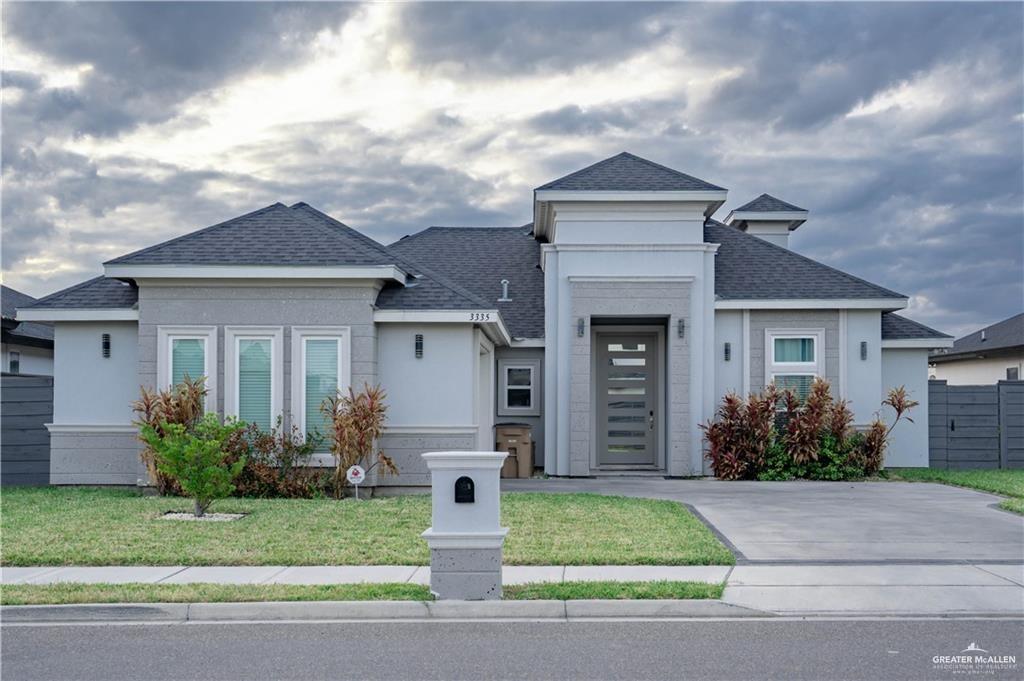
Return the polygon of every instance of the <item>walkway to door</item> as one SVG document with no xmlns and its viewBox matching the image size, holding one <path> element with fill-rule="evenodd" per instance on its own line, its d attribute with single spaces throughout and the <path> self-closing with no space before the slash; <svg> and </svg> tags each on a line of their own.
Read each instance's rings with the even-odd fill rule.
<svg viewBox="0 0 1024 681">
<path fill-rule="evenodd" d="M 907 562 L 1024 562 L 1024 518 L 992 507 L 1000 497 L 970 490 L 929 483 L 873 482 L 728 482 L 709 480 L 669 480 L 650 478 L 502 480 L 503 491 L 593 492 L 603 494 L 669 499 L 685 503 L 698 512 L 735 551 L 739 563 L 812 563 L 833 562 L 854 563 Z"/>
</svg>

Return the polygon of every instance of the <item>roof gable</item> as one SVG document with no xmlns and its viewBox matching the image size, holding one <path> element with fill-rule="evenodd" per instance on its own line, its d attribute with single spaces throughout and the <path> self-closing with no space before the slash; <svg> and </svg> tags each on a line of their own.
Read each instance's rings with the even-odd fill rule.
<svg viewBox="0 0 1024 681">
<path fill-rule="evenodd" d="M 753 200 L 733 210 L 733 212 L 807 212 L 805 208 L 801 208 L 765 193 L 764 193 Z"/>
<path fill-rule="evenodd" d="M 700 179 L 626 152 L 621 153 L 538 187 L 536 191 L 553 190 L 578 191 L 725 191 L 724 189 Z"/>
<path fill-rule="evenodd" d="M 106 265 L 296 266 L 369 266 L 394 265 L 394 257 L 381 245 L 339 222 L 325 216 L 305 204 L 296 204 L 292 209 L 278 202 L 264 208 L 108 261 Z"/>
</svg>

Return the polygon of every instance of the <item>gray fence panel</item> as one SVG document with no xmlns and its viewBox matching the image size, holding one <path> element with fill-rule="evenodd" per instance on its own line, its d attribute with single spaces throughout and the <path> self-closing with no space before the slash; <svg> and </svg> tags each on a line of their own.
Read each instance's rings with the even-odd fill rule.
<svg viewBox="0 0 1024 681">
<path fill-rule="evenodd" d="M 50 436 L 44 424 L 53 421 L 53 378 L 48 376 L 33 376 L 4 374 L 0 379 L 0 485 L 44 485 L 49 483 L 50 453 Z"/>
<path fill-rule="evenodd" d="M 965 386 L 950 386 L 944 381 L 929 381 L 929 459 L 931 467 L 944 468 L 1024 468 L 1024 381 L 1001 381 L 995 385 Z"/>
</svg>

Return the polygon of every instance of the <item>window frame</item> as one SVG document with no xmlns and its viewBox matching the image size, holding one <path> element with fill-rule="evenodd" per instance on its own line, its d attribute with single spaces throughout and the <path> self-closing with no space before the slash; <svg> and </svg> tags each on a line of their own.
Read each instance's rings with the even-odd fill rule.
<svg viewBox="0 0 1024 681">
<path fill-rule="evenodd" d="M 540 399 L 541 391 L 539 390 L 540 360 L 534 359 L 515 360 L 511 359 L 498 359 L 499 382 L 498 415 L 505 416 L 540 416 Z M 517 407 L 508 405 L 508 389 L 514 389 L 524 390 L 526 386 L 508 386 L 508 372 L 512 369 L 528 369 L 530 373 L 530 407 Z"/>
<path fill-rule="evenodd" d="M 306 339 L 338 339 L 338 389 L 344 391 L 351 387 L 351 330 L 349 326 L 292 326 L 291 331 L 291 423 L 299 427 L 303 442 L 306 437 L 306 406 L 305 402 L 306 354 Z M 325 458 L 332 461 L 330 453 L 314 453 L 311 464 Z"/>
<path fill-rule="evenodd" d="M 217 411 L 217 392 L 218 388 L 217 373 L 217 326 L 158 326 L 157 383 L 160 390 L 173 388 L 171 381 L 173 374 L 172 360 L 173 356 L 173 341 L 178 339 L 187 340 L 202 340 L 204 347 L 204 373 L 206 377 L 207 394 L 203 410 L 208 413 Z"/>
<path fill-rule="evenodd" d="M 765 333 L 765 385 L 774 384 L 777 378 L 781 376 L 796 376 L 825 377 L 824 348 L 825 330 L 821 328 L 766 328 Z M 775 360 L 775 343 L 776 339 L 811 339 L 814 343 L 814 360 L 809 362 L 781 362 Z"/>
<path fill-rule="evenodd" d="M 15 375 L 21 375 L 21 351 L 8 351 L 8 373 Z"/>
<path fill-rule="evenodd" d="M 239 418 L 239 363 L 240 359 L 239 344 L 241 340 L 271 340 L 271 408 L 270 421 L 271 427 L 276 426 L 278 417 L 283 417 L 283 326 L 226 326 L 224 330 L 225 336 L 225 360 L 224 365 L 225 381 L 224 416 Z"/>
</svg>

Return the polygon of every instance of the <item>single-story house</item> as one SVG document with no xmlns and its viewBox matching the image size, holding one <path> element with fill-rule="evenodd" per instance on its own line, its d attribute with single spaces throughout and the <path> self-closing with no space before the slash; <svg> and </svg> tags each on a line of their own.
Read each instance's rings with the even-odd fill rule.
<svg viewBox="0 0 1024 681">
<path fill-rule="evenodd" d="M 32 305 L 37 299 L 9 287 L 0 285 L 0 307 L 2 311 L 2 329 L 0 339 L 0 372 L 12 374 L 53 375 L 53 366 L 54 330 L 52 324 L 41 322 L 18 321 L 16 317 L 17 309 Z"/>
<path fill-rule="evenodd" d="M 944 380 L 950 385 L 990 385 L 1002 380 L 1012 381 L 1021 380 L 1024 375 L 1024 313 L 1020 313 L 955 340 L 951 347 L 935 350 L 930 357 L 930 378 Z"/>
<path fill-rule="evenodd" d="M 386 247 L 307 204 L 273 205 L 105 262 L 103 274 L 19 310 L 19 319 L 53 322 L 56 329 L 52 483 L 135 484 L 142 474 L 130 405 L 142 385 L 168 387 L 186 373 L 208 376 L 209 409 L 269 427 L 279 416 L 307 431 L 321 424 L 319 404 L 337 389 L 380 383 L 391 407 L 382 446 L 402 471 L 380 484 L 426 485 L 430 478 L 419 455 L 426 450 L 493 450 L 495 423 L 526 423 L 532 427 L 536 465 L 552 477 L 632 473 L 673 477 L 707 474 L 700 429 L 725 393 L 757 391 L 771 381 L 803 391 L 815 375 L 825 377 L 852 406 L 858 425 L 870 422 L 888 388 L 903 384 L 923 406 L 897 430 L 887 465 L 928 466 L 927 379 L 929 349 L 950 345 L 950 337 L 896 314 L 908 297 L 790 251 L 789 234 L 807 221 L 808 211 L 765 194 L 731 211 L 723 222 L 713 217 L 727 200 L 727 189 L 625 152 L 545 184 L 533 191 L 533 223 L 514 227 L 430 227 Z"/>
</svg>

